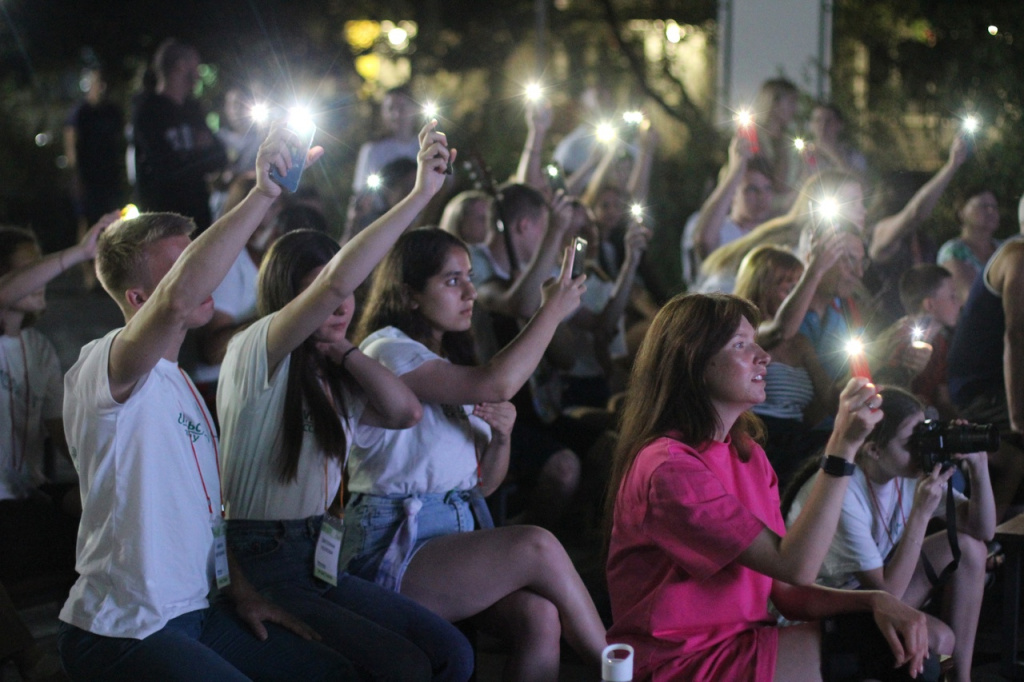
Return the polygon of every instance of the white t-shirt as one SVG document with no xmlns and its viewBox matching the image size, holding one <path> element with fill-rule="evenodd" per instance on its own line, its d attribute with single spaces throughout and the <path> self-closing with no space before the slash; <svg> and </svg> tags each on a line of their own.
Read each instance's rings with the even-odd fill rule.
<svg viewBox="0 0 1024 682">
<path fill-rule="evenodd" d="M 0 423 L 7 424 L 6 428 L 0 428 L 0 499 L 20 499 L 28 496 L 31 489 L 45 482 L 44 469 L 45 420 L 60 419 L 63 394 L 60 365 L 53 345 L 45 336 L 32 328 L 26 328 L 17 336 L 0 335 Z"/>
<path fill-rule="evenodd" d="M 356 430 L 359 434 L 350 450 L 349 471 L 349 488 L 352 493 L 367 493 L 377 495 L 404 496 L 472 489 L 477 483 L 477 455 L 485 449 L 491 437 L 491 429 L 483 420 L 471 415 L 472 406 L 431 404 L 423 404 L 423 417 L 416 426 L 403 430 L 391 430 L 359 425 Z M 426 362 L 443 359 L 396 328 L 387 327 L 373 333 L 363 341 L 361 348 L 364 353 L 380 362 L 398 376 L 413 371 Z"/>
<path fill-rule="evenodd" d="M 208 606 L 207 596 L 213 583 L 213 519 L 219 518 L 220 486 L 212 421 L 192 384 L 175 363 L 163 359 L 139 381 L 125 403 L 117 403 L 111 395 L 108 374 L 109 351 L 119 328 L 86 345 L 65 378 L 64 418 L 71 455 L 79 472 L 83 511 L 78 537 L 76 570 L 80 574 L 60 614 L 60 619 L 84 630 L 103 636 L 141 639 L 161 629 L 170 619 Z"/>
<path fill-rule="evenodd" d="M 912 509 L 917 479 L 898 477 L 887 483 L 869 487 L 863 469 L 858 466 L 848 484 L 836 533 L 818 575 L 817 582 L 828 587 L 855 589 L 860 585 L 853 574 L 883 567 L 889 554 L 901 538 Z M 793 523 L 809 496 L 814 476 L 799 491 L 786 520 L 788 525 Z M 936 510 L 936 514 L 945 514 L 945 493 Z M 955 492 L 955 500 L 959 503 L 967 499 Z"/>
<path fill-rule="evenodd" d="M 257 304 L 257 288 L 259 268 L 244 248 L 227 273 L 225 277 L 212 294 L 216 311 L 228 315 L 235 324 L 255 317 Z M 192 377 L 197 382 L 214 382 L 218 380 L 221 365 L 209 365 L 199 362 L 192 372 Z"/>
<path fill-rule="evenodd" d="M 691 289 L 701 284 L 701 277 L 700 268 L 702 261 L 695 248 L 697 224 L 701 214 L 699 210 L 691 215 L 685 226 L 681 240 L 682 274 L 684 280 Z M 716 249 L 743 236 L 747 233 L 727 215 L 724 219 L 721 227 L 719 240 Z M 701 287 L 700 291 L 709 291 Z"/>
<path fill-rule="evenodd" d="M 416 160 L 419 150 L 419 144 L 417 136 L 407 140 L 392 138 L 387 138 L 377 141 L 364 143 L 359 150 L 353 181 L 353 190 L 358 193 L 365 189 L 368 176 L 379 171 L 390 162 L 402 158 Z"/>
<path fill-rule="evenodd" d="M 267 351 L 268 329 L 276 313 L 261 319 L 233 337 L 229 344 L 222 367 L 217 396 L 217 406 L 222 432 L 221 459 L 228 518 L 260 520 L 301 519 L 323 513 L 339 489 L 342 476 L 342 465 L 336 458 L 327 458 L 318 450 L 309 413 L 304 409 L 305 436 L 299 458 L 296 479 L 286 484 L 279 477 L 278 458 L 283 446 L 283 417 L 291 355 L 287 356 L 278 366 L 272 376 L 268 376 Z M 349 422 L 356 423 L 363 412 L 364 402 L 346 390 L 344 397 L 349 419 L 341 419 L 349 445 L 353 439 Z"/>
</svg>

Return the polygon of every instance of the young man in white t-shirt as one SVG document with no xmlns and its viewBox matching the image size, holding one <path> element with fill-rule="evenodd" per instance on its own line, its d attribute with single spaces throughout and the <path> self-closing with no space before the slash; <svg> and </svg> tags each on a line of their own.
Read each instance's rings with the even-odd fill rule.
<svg viewBox="0 0 1024 682">
<path fill-rule="evenodd" d="M 268 176 L 272 165 L 284 175 L 292 164 L 289 146 L 297 143 L 293 135 L 277 125 L 259 150 L 256 187 L 240 204 L 191 243 L 192 221 L 176 214 L 148 214 L 115 223 L 100 237 L 96 261 L 100 281 L 124 313 L 126 325 L 87 345 L 65 379 L 64 419 L 70 451 L 79 471 L 83 506 L 76 567 L 80 576 L 59 616 L 63 622 L 58 641 L 63 664 L 72 679 L 135 680 L 333 679 L 356 675 L 346 659 L 312 640 L 317 636 L 306 626 L 261 597 L 230 563 L 224 545 L 216 432 L 196 389 L 176 362 L 186 332 L 208 322 L 214 310 L 211 295 L 281 190 Z M 226 599 L 207 599 L 215 581 Z M 318 159 L 323 149 L 315 148 L 306 161 Z"/>
</svg>

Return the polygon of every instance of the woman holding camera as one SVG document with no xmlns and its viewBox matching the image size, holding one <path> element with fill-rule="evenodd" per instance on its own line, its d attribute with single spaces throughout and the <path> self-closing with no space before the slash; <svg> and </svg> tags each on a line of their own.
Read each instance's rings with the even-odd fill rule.
<svg viewBox="0 0 1024 682">
<path fill-rule="evenodd" d="M 928 616 L 929 646 L 933 652 L 953 656 L 956 674 L 948 679 L 969 680 L 974 644 L 984 587 L 987 540 L 991 539 L 997 522 L 986 452 L 950 455 L 952 460 L 964 464 L 970 477 L 971 499 L 955 493 L 960 562 L 945 581 L 934 580 L 953 559 L 945 531 L 926 536 L 928 521 L 945 516 L 947 483 L 955 467 L 936 464 L 928 471 L 922 471 L 919 447 L 915 447 L 915 428 L 925 420 L 923 406 L 912 394 L 894 387 L 881 390 L 883 418 L 868 436 L 856 457 L 856 468 L 846 492 L 838 527 L 819 574 L 818 583 L 835 588 L 884 590 L 914 607 L 921 607 L 933 597 L 942 598 L 942 621 Z M 798 491 L 786 519 L 792 524 L 808 500 L 812 481 L 808 481 Z"/>
<path fill-rule="evenodd" d="M 781 680 L 838 679 L 827 666 L 835 661 L 876 663 L 865 677 L 878 677 L 900 665 L 913 677 L 923 670 L 928 648 L 924 616 L 885 592 L 832 590 L 812 584 L 836 526 L 854 456 L 881 415 L 875 387 L 862 378 L 851 380 L 841 395 L 836 424 L 804 513 L 788 532 L 782 523 L 776 478 L 758 442 L 759 424 L 749 408 L 765 399 L 765 370 L 770 358 L 755 342 L 758 310 L 742 298 L 723 295 L 676 296 L 658 312 L 642 344 L 631 375 L 609 489 L 609 508 L 612 518 L 607 573 L 614 622 L 608 641 L 630 643 L 636 650 L 636 680 Z M 779 629 L 768 610 L 769 599 L 785 616 L 807 622 Z M 877 648 L 865 657 L 862 644 L 872 632 Z"/>
</svg>

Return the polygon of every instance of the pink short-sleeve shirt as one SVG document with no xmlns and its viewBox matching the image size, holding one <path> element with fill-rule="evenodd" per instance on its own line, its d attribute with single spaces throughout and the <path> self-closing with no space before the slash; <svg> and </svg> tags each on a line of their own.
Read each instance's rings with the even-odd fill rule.
<svg viewBox="0 0 1024 682">
<path fill-rule="evenodd" d="M 607 570 L 614 622 L 607 641 L 631 643 L 636 650 L 635 679 L 680 679 L 703 680 L 735 679 L 772 680 L 777 650 L 777 633 L 767 607 L 773 579 L 737 564 L 736 560 L 765 526 L 782 536 L 786 531 L 780 514 L 777 479 L 761 448 L 755 445 L 749 461 L 742 462 L 730 441 L 712 443 L 699 451 L 677 440 L 663 436 L 641 450 L 617 493 Z"/>
</svg>

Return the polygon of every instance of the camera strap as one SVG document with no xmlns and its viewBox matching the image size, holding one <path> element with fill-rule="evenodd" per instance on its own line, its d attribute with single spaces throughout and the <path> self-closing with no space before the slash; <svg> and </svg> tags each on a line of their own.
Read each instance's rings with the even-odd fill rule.
<svg viewBox="0 0 1024 682">
<path fill-rule="evenodd" d="M 946 530 L 952 557 L 951 562 L 938 574 L 925 554 L 921 552 L 921 559 L 926 576 L 933 587 L 941 587 L 958 567 L 961 555 L 957 534 L 955 501 L 953 494 L 953 482 L 951 478 L 947 483 L 946 502 Z"/>
</svg>

